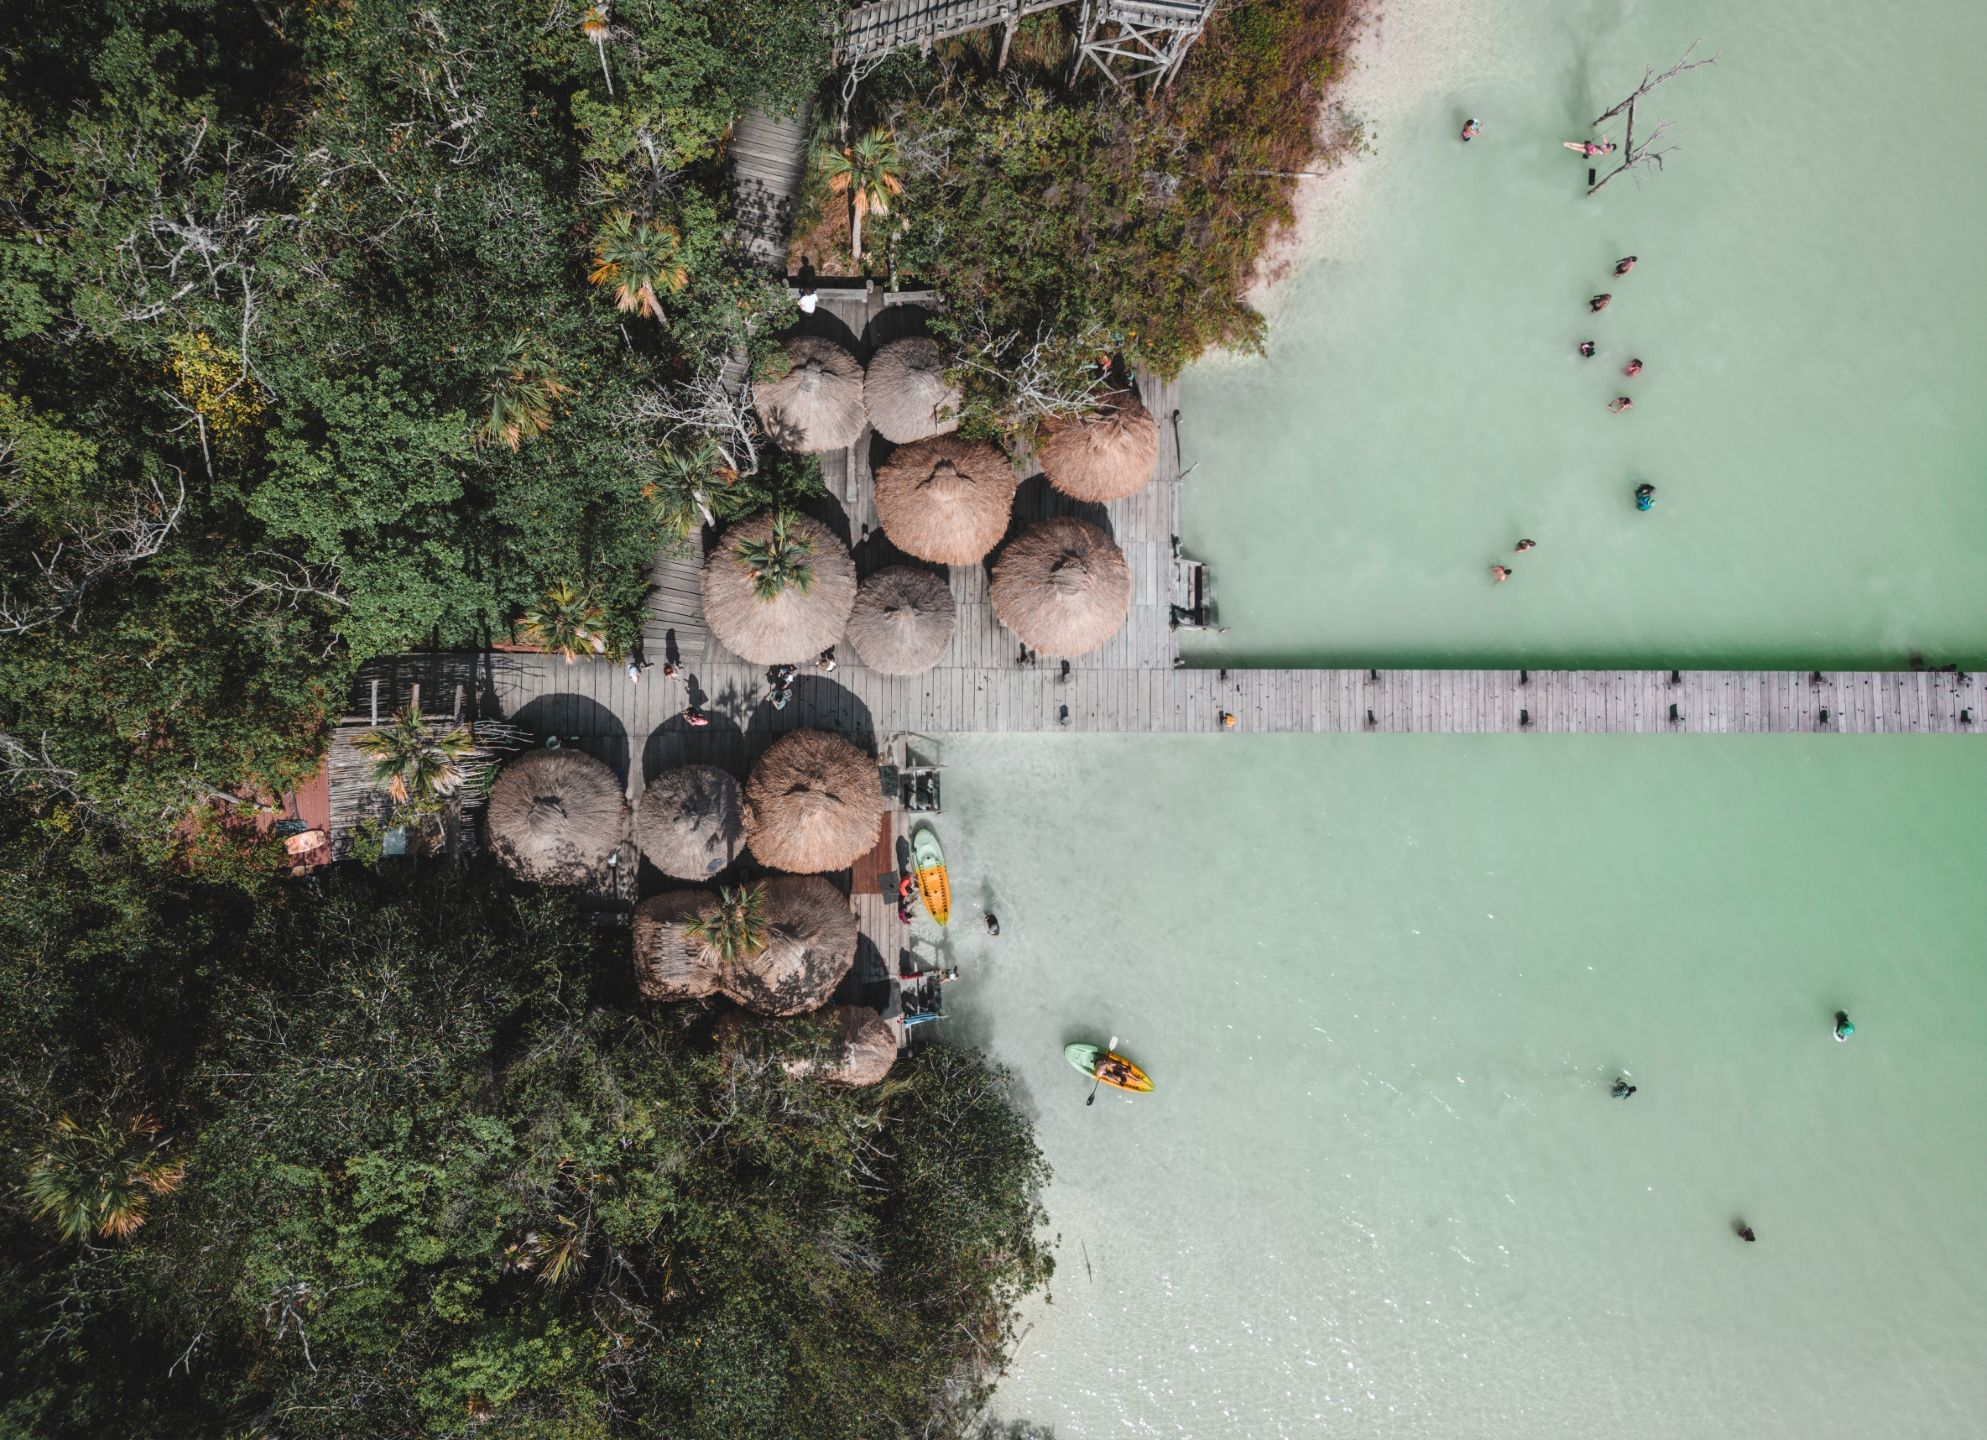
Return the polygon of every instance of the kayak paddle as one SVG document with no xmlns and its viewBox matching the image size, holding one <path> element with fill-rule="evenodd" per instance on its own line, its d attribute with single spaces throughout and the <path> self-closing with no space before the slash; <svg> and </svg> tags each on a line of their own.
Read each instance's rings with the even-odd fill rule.
<svg viewBox="0 0 1987 1440">
<path fill-rule="evenodd" d="M 1099 1088 L 1101 1084 L 1101 1077 L 1093 1073 L 1093 1088 L 1086 1100 L 1086 1106 L 1093 1105 Z M 1106 1049 L 1107 1053 L 1115 1050 L 1119 1037 L 1112 1035 Z"/>
</svg>

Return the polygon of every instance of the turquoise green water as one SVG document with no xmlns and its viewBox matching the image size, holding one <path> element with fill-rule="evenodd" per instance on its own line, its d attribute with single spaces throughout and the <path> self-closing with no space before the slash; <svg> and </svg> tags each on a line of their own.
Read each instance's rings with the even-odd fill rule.
<svg viewBox="0 0 1987 1440">
<path fill-rule="evenodd" d="M 1877 7 L 1857 0 L 1667 0 L 1661 6 L 1580 0 L 1389 0 L 1351 88 L 1352 104 L 1375 122 L 1377 153 L 1335 184 L 1313 262 L 1278 295 L 1267 360 L 1202 365 L 1185 385 L 1186 546 L 1213 563 L 1224 635 L 1205 652 L 1236 659 L 1403 663 L 1900 664 L 1914 647 L 1939 660 L 1987 656 L 1987 344 L 1981 241 L 1987 233 L 1987 126 L 1981 123 L 1977 66 L 1987 42 L 1987 7 L 1947 0 Z M 1582 199 L 1586 163 L 1558 146 L 1697 36 L 1723 60 L 1655 92 L 1642 114 L 1675 121 L 1666 173 Z M 1493 591 L 1487 570 L 1523 535 L 1540 542 Z M 1629 494 L 1640 478 L 1658 485 L 1656 510 L 1637 516 Z M 1470 114 L 1485 120 L 1484 137 L 1465 147 L 1455 133 Z M 1585 299 L 1606 288 L 1616 303 L 1590 320 Z M 1637 409 L 1611 417 L 1603 405 L 1625 389 Z M 1634 275 L 1610 281 L 1614 259 L 1639 254 Z M 1582 362 L 1573 345 L 1591 335 L 1601 357 Z M 1636 355 L 1645 374 L 1623 383 L 1618 368 Z"/>
<path fill-rule="evenodd" d="M 984 1045 L 1014 1068 L 1056 1175 L 1047 1203 L 1061 1243 L 1052 1303 L 1037 1304 L 997 1407 L 1054 1426 L 1058 1436 L 1789 1437 L 1979 1434 L 1987 1401 L 1987 1065 L 1987 922 L 1979 825 L 1987 778 L 1969 741 L 1274 738 L 1044 738 L 947 741 L 945 839 L 960 900 L 951 1039 Z M 1152 1097 L 1085 1096 L 1060 1046 L 1116 1034 L 1159 1083 Z M 1851 1044 L 1829 1037 L 1838 1004 L 1858 1021 Z M 977 907 L 999 911 L 1001 938 L 979 934 Z M 1608 1098 L 1617 1073 L 1641 1087 L 1626 1104 Z M 1729 1227 L 1742 1215 L 1760 1238 L 1742 1245 Z"/>
</svg>

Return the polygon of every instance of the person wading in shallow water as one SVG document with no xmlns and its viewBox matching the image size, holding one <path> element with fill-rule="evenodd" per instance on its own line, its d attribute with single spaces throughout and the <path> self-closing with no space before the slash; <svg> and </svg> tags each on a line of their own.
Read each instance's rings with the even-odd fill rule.
<svg viewBox="0 0 1987 1440">
<path fill-rule="evenodd" d="M 1582 358 L 1593 358 L 1597 348 L 1595 342 L 1591 340 L 1584 340 L 1576 347 Z"/>
<path fill-rule="evenodd" d="M 1596 313 L 1606 309 L 1611 304 L 1613 297 L 1611 293 L 1603 292 L 1590 298 L 1590 311 Z"/>
<path fill-rule="evenodd" d="M 1520 540 L 1514 548 L 1515 553 L 1522 554 L 1536 547 L 1537 542 L 1528 538 Z"/>
<path fill-rule="evenodd" d="M 1642 373 L 1643 363 L 1639 358 L 1633 358 L 1624 368 L 1623 374 L 1631 379 Z"/>
<path fill-rule="evenodd" d="M 1625 1077 L 1617 1077 L 1612 1086 L 1611 1093 L 1612 1098 L 1624 1100 L 1632 1097 L 1640 1088 L 1626 1081 Z"/>
<path fill-rule="evenodd" d="M 1636 265 L 1638 257 L 1631 255 L 1623 258 L 1618 261 L 1613 271 L 1614 276 L 1621 277 L 1631 272 Z"/>
<path fill-rule="evenodd" d="M 1509 568 L 1501 564 L 1494 564 L 1491 568 L 1493 582 L 1500 584 L 1511 578 L 1514 572 Z"/>
<path fill-rule="evenodd" d="M 1619 396 L 1607 407 L 1610 413 L 1621 414 L 1633 408 L 1633 400 L 1627 396 Z"/>
<path fill-rule="evenodd" d="M 1474 116 L 1466 121 L 1460 133 L 1460 139 L 1465 143 L 1469 142 L 1478 136 L 1481 132 L 1481 124 Z"/>
</svg>

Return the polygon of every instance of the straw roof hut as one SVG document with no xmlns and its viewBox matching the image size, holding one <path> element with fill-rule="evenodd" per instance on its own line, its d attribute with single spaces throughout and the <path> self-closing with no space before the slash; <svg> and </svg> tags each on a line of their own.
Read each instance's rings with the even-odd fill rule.
<svg viewBox="0 0 1987 1440">
<path fill-rule="evenodd" d="M 1079 501 L 1100 503 L 1125 498 L 1141 490 L 1152 479 L 1159 455 L 1159 429 L 1155 419 L 1131 389 L 1111 391 L 1100 400 L 1097 414 L 1049 422 L 1035 455 L 1052 487 Z"/>
<path fill-rule="evenodd" d="M 703 918 L 715 909 L 716 899 L 709 891 L 686 889 L 661 893 L 637 904 L 633 918 L 633 947 L 637 989 L 643 999 L 672 1002 L 707 998 L 719 989 L 719 975 L 702 941 L 688 934 L 685 923 Z"/>
<path fill-rule="evenodd" d="M 520 879 L 546 884 L 581 885 L 603 874 L 607 861 L 622 842 L 625 809 L 620 782 L 609 767 L 593 757 L 572 749 L 539 749 L 518 756 L 503 767 L 492 785 L 486 809 L 488 844 L 500 861 Z"/>
<path fill-rule="evenodd" d="M 830 1059 L 796 1059 L 785 1062 L 788 1072 L 795 1075 L 815 1075 L 824 1082 L 852 1086 L 868 1086 L 884 1080 L 898 1053 L 896 1030 L 875 1010 L 867 1006 L 841 1005 L 834 1009 L 835 1033 L 830 1045 Z"/>
<path fill-rule="evenodd" d="M 795 453 L 818 453 L 849 447 L 858 441 L 867 422 L 863 368 L 851 353 L 834 342 L 814 336 L 796 336 L 784 342 L 792 367 L 783 378 L 754 384 L 754 403 L 771 439 L 781 448 Z"/>
<path fill-rule="evenodd" d="M 856 594 L 856 570 L 848 549 L 827 527 L 809 517 L 789 513 L 784 520 L 789 542 L 805 547 L 804 561 L 811 577 L 807 587 L 789 583 L 770 599 L 760 598 L 754 569 L 740 554 L 741 546 L 767 543 L 781 517 L 770 512 L 742 521 L 728 530 L 704 563 L 702 589 L 706 621 L 721 643 L 748 662 L 763 664 L 809 661 L 840 641 Z"/>
<path fill-rule="evenodd" d="M 743 845 L 742 788 L 731 774 L 712 766 L 688 765 L 665 771 L 646 788 L 636 811 L 636 835 L 643 854 L 661 872 L 674 878 L 702 880 L 716 876 L 730 865 Z"/>
<path fill-rule="evenodd" d="M 804 875 L 849 868 L 877 843 L 885 803 L 875 759 L 842 737 L 821 730 L 801 729 L 779 738 L 763 755 L 747 780 L 745 818 L 747 841 L 752 853 L 766 865 Z"/>
<path fill-rule="evenodd" d="M 907 566 L 891 566 L 877 572 L 861 584 L 847 627 L 847 636 L 865 665 L 884 674 L 918 674 L 934 666 L 949 644 L 956 624 L 956 605 L 945 580 L 932 572 Z"/>
<path fill-rule="evenodd" d="M 870 422 L 877 432 L 894 444 L 904 444 L 956 430 L 962 401 L 961 390 L 946 381 L 944 358 L 937 341 L 921 336 L 910 336 L 887 343 L 873 355 L 865 373 L 864 396 Z"/>
<path fill-rule="evenodd" d="M 766 1015 L 791 1015 L 815 1010 L 825 1003 L 855 963 L 859 923 L 849 902 L 830 882 L 818 876 L 773 876 L 764 882 L 767 946 L 755 955 L 739 958 L 726 966 L 718 984 L 725 994 L 745 1007 Z"/>
<path fill-rule="evenodd" d="M 925 561 L 947 564 L 977 564 L 1005 535 L 1018 482 L 1011 462 L 992 444 L 939 436 L 900 447 L 875 473 L 875 504 L 880 523 L 890 540 L 906 553 Z"/>
<path fill-rule="evenodd" d="M 994 564 L 990 592 L 996 615 L 1026 644 L 1048 655 L 1075 656 L 1099 649 L 1122 627 L 1130 606 L 1131 578 L 1122 551 L 1100 527 L 1072 517 L 1056 517 L 1037 523 L 1010 544 Z"/>
</svg>

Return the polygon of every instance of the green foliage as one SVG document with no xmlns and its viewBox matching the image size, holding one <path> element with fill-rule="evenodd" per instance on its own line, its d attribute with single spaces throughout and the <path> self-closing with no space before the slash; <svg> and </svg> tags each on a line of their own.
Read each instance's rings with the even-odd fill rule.
<svg viewBox="0 0 1987 1440">
<path fill-rule="evenodd" d="M 172 1194 L 150 1194 L 151 1220 L 113 1246 L 56 1247 L 24 1196 L 0 1211 L 9 1285 L 0 1291 L 0 1402 L 12 1428 L 42 1436 L 216 1434 L 270 1427 L 299 1438 L 344 1436 L 361 1413 L 371 1437 L 447 1436 L 470 1428 L 533 1436 L 836 1437 L 964 1434 L 1004 1346 L 1016 1297 L 1049 1275 L 1040 1235 L 1042 1163 L 998 1073 L 964 1053 L 928 1047 L 875 1090 L 844 1091 L 789 1074 L 782 1059 L 816 1052 L 822 1022 L 713 1022 L 701 1007 L 637 1018 L 603 1002 L 627 964 L 566 900 L 509 898 L 500 880 L 459 873 L 394 880 L 348 869 L 255 906 L 143 868 L 97 839 L 1 805 L 0 998 L 36 997 L 0 1015 L 0 1144 L 32 1163 L 61 1097 L 142 1088 L 173 1121 L 185 1175 Z M 191 993 L 156 1008 L 99 978 L 105 948 L 140 957 Z"/>
<path fill-rule="evenodd" d="M 732 249 L 721 140 L 743 107 L 798 99 L 825 68 L 827 0 L 625 0 L 592 15 L 503 0 L 230 6 L 132 0 L 116 5 L 0 9 L 0 493 L 0 729 L 46 760 L 32 776 L 10 765 L 13 788 L 79 799 L 169 851 L 175 829 L 211 793 L 287 786 L 312 769 L 357 663 L 380 652 L 482 644 L 562 576 L 589 575 L 609 643 L 624 648 L 640 628 L 647 563 L 684 534 L 681 511 L 649 504 L 637 402 L 785 315 L 787 296 Z M 622 301 L 659 322 L 628 328 L 588 281 L 603 266 Z"/>
<path fill-rule="evenodd" d="M 521 617 L 518 630 L 525 643 L 538 646 L 559 655 L 570 665 L 580 658 L 606 654 L 610 648 L 602 610 L 596 601 L 582 589 L 562 579 L 549 587 L 539 603 Z"/>
<path fill-rule="evenodd" d="M 443 729 L 426 717 L 416 705 L 394 715 L 386 725 L 367 730 L 352 741 L 354 748 L 371 761 L 371 779 L 397 802 L 410 802 L 418 809 L 429 807 L 460 789 L 463 778 L 462 762 L 474 747 L 469 726 L 459 724 Z"/>
<path fill-rule="evenodd" d="M 775 599 L 790 587 L 805 593 L 811 589 L 814 576 L 809 558 L 813 552 L 813 540 L 795 527 L 795 516 L 791 511 L 780 509 L 774 513 L 770 532 L 765 540 L 739 539 L 732 551 L 737 562 L 752 573 L 756 595 L 763 600 Z"/>
<path fill-rule="evenodd" d="M 821 165 L 831 194 L 845 197 L 850 214 L 852 259 L 859 268 L 862 260 L 862 224 L 869 215 L 888 216 L 893 197 L 903 193 L 903 162 L 893 134 L 884 126 L 874 127 L 847 145 L 825 147 L 821 154 Z"/>
<path fill-rule="evenodd" d="M 1101 337 L 1134 368 L 1170 376 L 1211 346 L 1259 344 L 1262 320 L 1241 298 L 1270 232 L 1288 221 L 1292 171 L 1312 168 L 1317 110 L 1352 8 L 1342 0 L 1263 0 L 1219 10 L 1171 88 L 1153 97 L 1120 97 L 1092 73 L 1071 93 L 1062 59 L 997 74 L 982 46 L 960 45 L 939 80 L 872 90 L 871 103 L 892 112 L 907 163 L 898 268 L 939 286 L 957 327 L 982 326 L 991 337 Z"/>
<path fill-rule="evenodd" d="M 50 1221 L 66 1241 L 81 1241 L 93 1236 L 124 1240 L 144 1224 L 152 1198 L 172 1193 L 184 1174 L 184 1165 L 168 1159 L 156 1138 L 161 1127 L 149 1115 L 135 1115 L 116 1125 L 107 1116 L 84 1124 L 63 1113 L 56 1121 L 46 1146 L 31 1164 L 23 1191 L 37 1218 Z"/>
<path fill-rule="evenodd" d="M 718 906 L 711 914 L 695 918 L 683 924 L 684 933 L 702 943 L 713 960 L 731 962 L 751 957 L 764 950 L 767 943 L 768 923 L 765 911 L 765 890 L 762 882 L 754 882 L 735 888 L 720 888 Z"/>
</svg>

